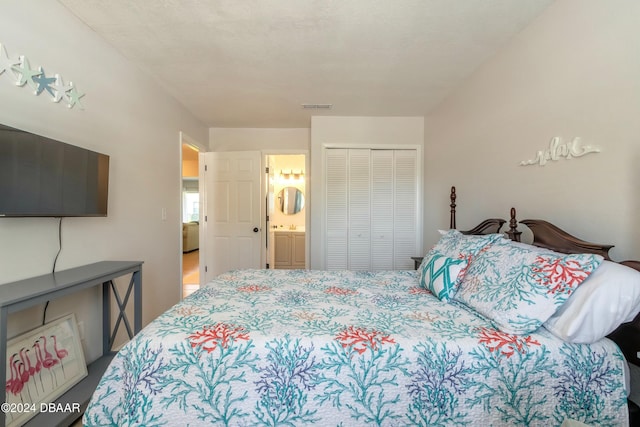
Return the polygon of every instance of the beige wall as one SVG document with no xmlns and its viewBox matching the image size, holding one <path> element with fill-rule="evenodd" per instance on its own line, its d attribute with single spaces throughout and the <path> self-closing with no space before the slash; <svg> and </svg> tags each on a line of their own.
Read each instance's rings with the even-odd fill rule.
<svg viewBox="0 0 640 427">
<path fill-rule="evenodd" d="M 288 128 L 284 129 L 278 128 L 209 128 L 209 149 L 212 151 L 229 151 L 292 150 L 297 151 L 309 149 L 310 131 L 308 128 Z"/>
<path fill-rule="evenodd" d="M 186 178 L 197 178 L 199 175 L 199 164 L 197 160 L 196 161 L 190 160 L 186 160 L 188 161 L 183 161 L 182 165 L 183 171 L 182 176 Z"/>
<path fill-rule="evenodd" d="M 3 1 L 0 16 L 0 40 L 10 56 L 26 55 L 33 67 L 42 66 L 48 74 L 60 73 L 67 83 L 72 80 L 85 95 L 82 99 L 84 110 L 53 103 L 45 92 L 36 97 L 30 87 L 16 87 L 8 71 L 0 75 L 0 123 L 19 128 L 110 155 L 109 211 L 107 218 L 65 218 L 62 223 L 62 250 L 57 265 L 58 270 L 102 260 L 143 260 L 143 323 L 147 323 L 179 300 L 180 290 L 179 258 L 181 233 L 180 192 L 180 130 L 205 143 L 208 130 L 174 100 L 74 17 L 58 2 L 46 0 Z M 50 218 L 0 218 L 0 284 L 50 272 L 58 249 L 57 220 Z M 74 296 L 52 301 L 47 312 L 48 320 L 69 312 L 75 312 L 87 331 L 86 359 L 93 360 L 101 349 L 99 291 L 93 289 Z M 41 320 L 43 307 L 38 307 L 10 317 L 8 326 L 11 334 L 37 326 Z M 166 221 L 161 219 L 162 208 L 166 209 Z"/>
<path fill-rule="evenodd" d="M 482 218 L 495 216 L 508 217 L 509 207 L 516 206 L 520 219 L 541 218 L 550 220 L 573 234 L 595 242 L 617 244 L 610 254 L 617 259 L 640 258 L 640 166 L 640 47 L 638 33 L 640 18 L 640 2 L 633 0 L 558 0 L 498 55 L 483 66 L 442 105 L 425 119 L 425 196 L 427 201 L 425 215 L 425 247 L 437 240 L 436 229 L 448 226 L 448 192 L 451 185 L 458 187 L 459 228 L 471 227 Z M 602 147 L 602 152 L 575 159 L 550 162 L 543 166 L 519 166 L 519 161 L 534 158 L 537 151 L 548 148 L 550 139 L 557 136 L 567 141 L 579 136 L 583 143 Z"/>
<path fill-rule="evenodd" d="M 187 144 L 182 143 L 182 176 L 186 178 L 198 178 L 199 174 L 199 152 L 192 148 Z"/>
</svg>

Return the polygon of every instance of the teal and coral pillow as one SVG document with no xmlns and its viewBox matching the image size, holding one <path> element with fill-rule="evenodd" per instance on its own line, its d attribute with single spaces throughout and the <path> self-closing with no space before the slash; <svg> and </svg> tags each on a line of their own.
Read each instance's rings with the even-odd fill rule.
<svg viewBox="0 0 640 427">
<path fill-rule="evenodd" d="M 478 253 L 490 245 L 495 241 L 502 238 L 502 234 L 474 235 L 466 235 L 456 230 L 453 229 L 445 231 L 441 231 L 441 238 L 431 250 L 453 259 L 465 259 L 469 264 L 476 257 Z M 429 261 L 428 253 L 424 258 L 419 269 L 422 270 L 425 263 Z"/>
<path fill-rule="evenodd" d="M 578 286 L 598 267 L 603 260 L 602 256 L 590 254 L 562 254 L 549 250 L 510 241 L 506 239 L 500 239 L 480 253 L 469 266 L 455 294 L 454 299 L 468 306 L 492 321 L 495 327 L 506 333 L 525 334 L 535 331 L 560 308 Z"/>
<path fill-rule="evenodd" d="M 467 260 L 463 258 L 454 259 L 446 256 L 436 251 L 432 250 L 427 255 L 420 268 L 420 286 L 428 290 L 439 299 L 443 301 L 449 301 L 463 275 L 464 271 L 467 266 Z"/>
</svg>

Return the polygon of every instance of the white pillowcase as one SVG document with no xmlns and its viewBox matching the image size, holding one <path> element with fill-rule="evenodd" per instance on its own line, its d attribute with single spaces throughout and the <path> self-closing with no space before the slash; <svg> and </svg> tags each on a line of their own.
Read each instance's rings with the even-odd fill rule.
<svg viewBox="0 0 640 427">
<path fill-rule="evenodd" d="M 577 343 L 594 343 L 615 330 L 621 324 L 633 320 L 640 310 L 640 272 L 620 264 L 605 260 L 574 292 L 572 296 L 562 305 L 558 311 L 543 324 L 545 328 L 558 337 L 568 342 Z"/>
</svg>

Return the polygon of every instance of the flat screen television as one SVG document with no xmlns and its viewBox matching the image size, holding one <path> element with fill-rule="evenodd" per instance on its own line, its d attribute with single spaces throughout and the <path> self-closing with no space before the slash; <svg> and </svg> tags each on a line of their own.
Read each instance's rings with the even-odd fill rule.
<svg viewBox="0 0 640 427">
<path fill-rule="evenodd" d="M 109 156 L 0 124 L 0 217 L 62 217 L 107 216 L 109 169 Z"/>
</svg>

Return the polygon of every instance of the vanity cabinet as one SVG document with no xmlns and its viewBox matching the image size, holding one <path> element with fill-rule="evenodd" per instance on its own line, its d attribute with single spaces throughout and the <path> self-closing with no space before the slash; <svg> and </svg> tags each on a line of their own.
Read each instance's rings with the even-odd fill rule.
<svg viewBox="0 0 640 427">
<path fill-rule="evenodd" d="M 277 269 L 305 269 L 305 233 L 298 231 L 278 231 L 273 232 L 274 254 L 274 267 Z"/>
</svg>

